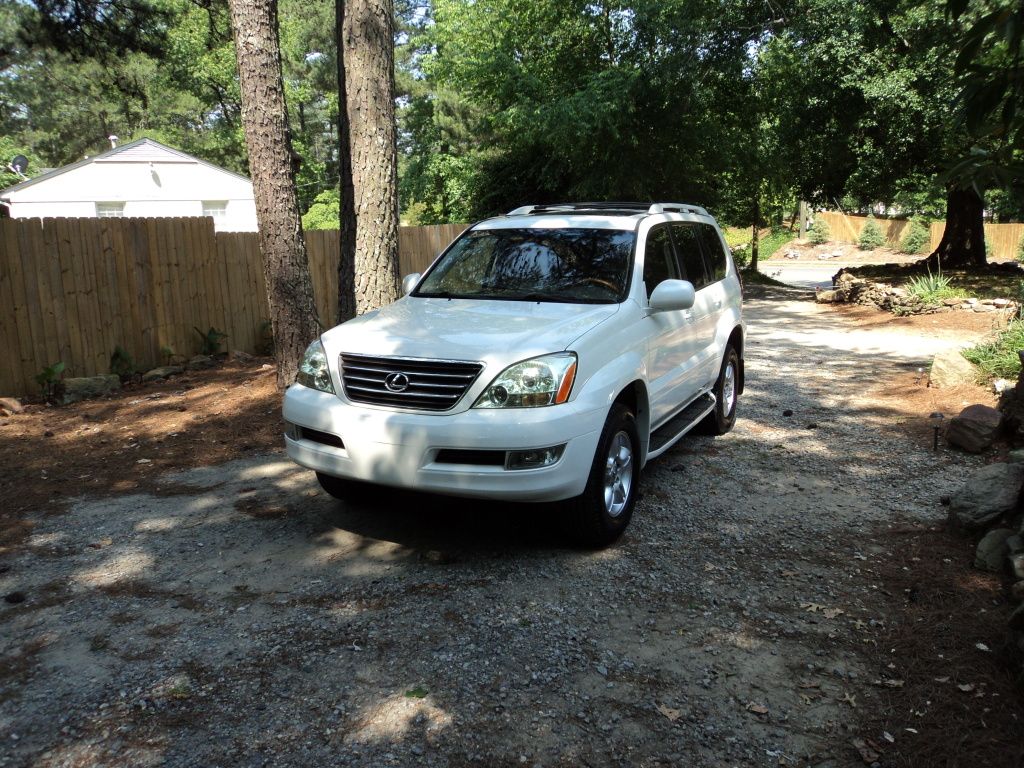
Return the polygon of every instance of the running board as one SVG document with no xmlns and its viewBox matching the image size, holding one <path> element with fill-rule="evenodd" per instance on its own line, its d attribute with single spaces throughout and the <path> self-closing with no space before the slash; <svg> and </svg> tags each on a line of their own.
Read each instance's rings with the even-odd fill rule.
<svg viewBox="0 0 1024 768">
<path fill-rule="evenodd" d="M 706 416 L 714 410 L 717 402 L 715 396 L 709 392 L 698 397 L 675 416 L 658 428 L 651 435 L 647 460 L 656 458 L 665 452 L 694 427 Z"/>
</svg>

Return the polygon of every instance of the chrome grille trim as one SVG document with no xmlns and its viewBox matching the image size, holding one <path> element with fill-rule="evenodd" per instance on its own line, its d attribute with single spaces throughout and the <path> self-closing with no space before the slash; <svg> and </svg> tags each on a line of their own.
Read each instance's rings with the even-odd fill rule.
<svg viewBox="0 0 1024 768">
<path fill-rule="evenodd" d="M 353 402 L 418 410 L 444 411 L 453 408 L 462 398 L 484 368 L 479 362 L 358 355 L 343 353 L 340 357 L 341 376 L 346 397 Z M 397 392 L 386 388 L 384 379 L 391 374 L 403 374 L 409 381 L 404 390 Z"/>
</svg>

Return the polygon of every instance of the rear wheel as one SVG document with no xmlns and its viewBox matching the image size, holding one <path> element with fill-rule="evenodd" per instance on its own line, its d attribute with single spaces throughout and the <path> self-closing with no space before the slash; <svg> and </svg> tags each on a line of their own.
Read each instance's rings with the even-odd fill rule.
<svg viewBox="0 0 1024 768">
<path fill-rule="evenodd" d="M 580 545 L 597 548 L 607 546 L 619 538 L 630 521 L 635 503 L 639 477 L 639 438 L 634 414 L 623 405 L 617 403 L 611 409 L 600 438 L 585 490 L 581 495 L 567 502 L 567 519 L 570 534 Z"/>
<path fill-rule="evenodd" d="M 369 499 L 375 487 L 369 484 L 338 477 L 316 471 L 317 480 L 324 491 L 334 498 L 347 502 L 363 502 Z"/>
<path fill-rule="evenodd" d="M 701 434 L 712 435 L 721 435 L 730 431 L 735 424 L 738 395 L 739 375 L 739 357 L 733 346 L 728 346 L 726 350 L 719 376 L 714 387 L 713 392 L 717 400 L 715 408 L 697 427 L 696 431 Z"/>
</svg>

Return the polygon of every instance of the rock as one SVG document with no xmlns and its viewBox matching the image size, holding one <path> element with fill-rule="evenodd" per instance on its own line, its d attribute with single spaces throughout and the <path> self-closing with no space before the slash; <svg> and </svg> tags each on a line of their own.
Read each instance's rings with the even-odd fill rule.
<svg viewBox="0 0 1024 768">
<path fill-rule="evenodd" d="M 973 306 L 973 311 L 977 313 L 992 312 L 998 311 L 996 307 L 988 304 L 982 304 L 980 303 Z"/>
<path fill-rule="evenodd" d="M 930 387 L 943 388 L 959 386 L 968 383 L 974 383 L 978 377 L 977 371 L 973 365 L 963 357 L 959 350 L 948 350 L 938 353 L 933 360 L 929 376 Z"/>
<path fill-rule="evenodd" d="M 1011 305 L 1012 302 L 1008 299 L 1002 298 L 996 298 L 991 301 L 991 304 L 999 308 L 1005 308 Z"/>
<path fill-rule="evenodd" d="M 1004 569 L 1008 548 L 1006 543 L 1007 539 L 1015 535 L 1013 529 L 999 528 L 988 532 L 977 545 L 974 567 L 981 570 L 998 573 Z"/>
<path fill-rule="evenodd" d="M 158 367 L 146 372 L 142 378 L 143 382 L 151 382 L 165 379 L 171 376 L 180 374 L 184 372 L 184 367 L 176 365 L 169 365 Z"/>
<path fill-rule="evenodd" d="M 1010 599 L 1018 603 L 1024 602 L 1024 580 L 1014 582 L 1010 589 Z"/>
<path fill-rule="evenodd" d="M 839 292 L 836 290 L 823 290 L 816 293 L 816 303 L 834 303 L 840 300 L 839 297 Z"/>
<path fill-rule="evenodd" d="M 992 386 L 995 393 L 1000 395 L 1004 392 L 1014 387 L 1015 383 L 1003 378 L 999 378 L 994 381 Z"/>
<path fill-rule="evenodd" d="M 1011 615 L 1008 622 L 1011 629 L 1020 630 L 1024 630 L 1024 604 L 1021 604 Z"/>
<path fill-rule="evenodd" d="M 25 593 L 18 591 L 14 591 L 4 595 L 4 601 L 10 604 L 18 604 L 23 603 L 26 599 Z"/>
<path fill-rule="evenodd" d="M 11 415 L 20 413 L 24 410 L 24 406 L 20 402 L 20 401 L 14 398 L 0 398 L 0 410 L 6 411 L 7 415 Z"/>
<path fill-rule="evenodd" d="M 1016 510 L 1021 490 L 1024 485 L 1024 464 L 996 463 L 979 468 L 969 475 L 964 485 L 952 496 L 949 507 L 949 522 L 955 529 L 978 530 Z"/>
<path fill-rule="evenodd" d="M 119 376 L 115 374 L 104 374 L 90 377 L 79 377 L 63 379 L 64 391 L 61 400 L 61 404 L 68 404 L 86 399 L 108 395 L 120 389 L 121 383 Z"/>
<path fill-rule="evenodd" d="M 793 412 L 791 409 L 787 409 L 782 412 L 783 417 L 791 417 L 793 416 Z"/>
<path fill-rule="evenodd" d="M 1000 411 L 992 407 L 979 404 L 975 404 L 967 407 L 957 416 L 951 420 L 946 432 L 946 439 L 949 445 L 954 446 L 973 453 L 979 453 L 990 447 L 998 435 L 1002 420 L 1002 415 Z"/>
<path fill-rule="evenodd" d="M 189 360 L 186 367 L 190 370 L 208 369 L 216 365 L 216 360 L 210 356 L 202 355 L 196 355 Z"/>
<path fill-rule="evenodd" d="M 233 350 L 230 355 L 231 360 L 242 363 L 248 363 L 254 360 L 253 356 L 245 352 L 237 350 Z"/>
<path fill-rule="evenodd" d="M 943 305 L 950 307 L 957 307 L 961 305 L 961 299 L 957 298 L 948 298 L 943 300 Z"/>
<path fill-rule="evenodd" d="M 1024 536 L 1022 536 L 1018 533 L 1010 537 L 1006 540 L 1006 544 L 1009 555 L 1012 555 L 1024 552 Z"/>
<path fill-rule="evenodd" d="M 1024 553 L 1011 554 L 1008 559 L 1012 572 L 1017 579 L 1024 579 Z"/>
<path fill-rule="evenodd" d="M 909 295 L 907 290 L 899 287 L 895 287 L 890 289 L 890 295 L 896 297 L 906 299 Z"/>
<path fill-rule="evenodd" d="M 964 303 L 969 306 L 973 306 L 977 304 L 979 299 L 975 298 L 968 298 L 964 300 Z"/>
</svg>

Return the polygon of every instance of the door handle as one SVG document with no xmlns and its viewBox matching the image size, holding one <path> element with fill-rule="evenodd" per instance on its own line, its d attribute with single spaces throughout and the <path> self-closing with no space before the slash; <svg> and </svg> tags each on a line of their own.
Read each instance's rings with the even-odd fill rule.
<svg viewBox="0 0 1024 768">
<path fill-rule="evenodd" d="M 721 299 L 717 299 L 716 301 L 715 299 L 714 305 L 715 309 L 719 309 L 722 307 L 722 303 L 723 303 Z"/>
</svg>

